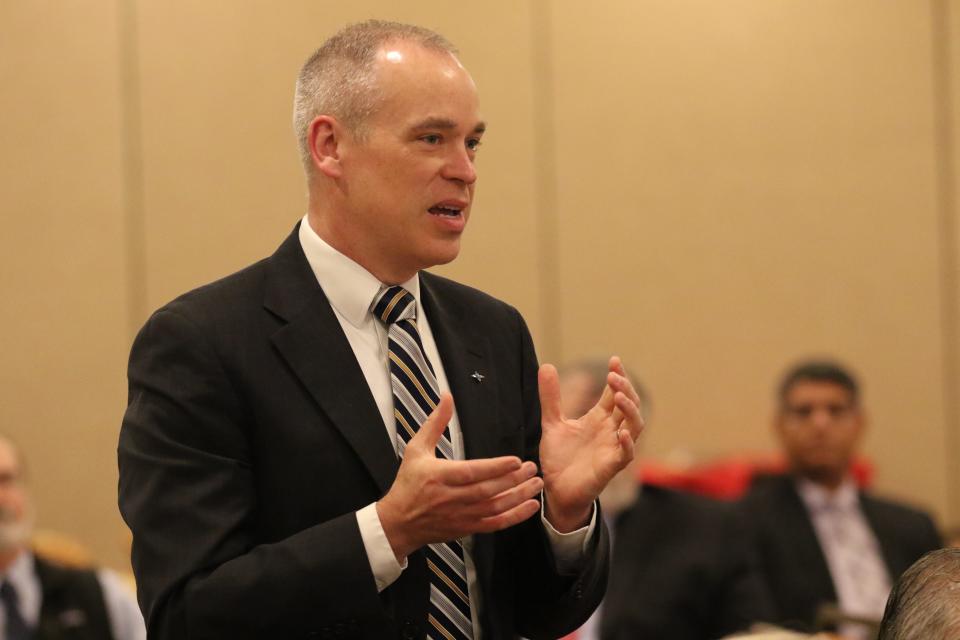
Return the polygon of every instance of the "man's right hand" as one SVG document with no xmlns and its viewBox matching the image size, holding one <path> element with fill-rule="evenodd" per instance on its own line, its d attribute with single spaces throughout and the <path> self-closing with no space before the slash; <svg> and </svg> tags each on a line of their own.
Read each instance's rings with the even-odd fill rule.
<svg viewBox="0 0 960 640">
<path fill-rule="evenodd" d="M 399 562 L 416 550 L 430 543 L 447 541 L 477 533 L 491 532 L 507 528 L 527 519 L 539 511 L 540 505 L 534 498 L 543 488 L 543 480 L 536 476 L 536 465 L 532 462 L 523 462 L 515 456 L 459 461 L 437 458 L 435 448 L 453 414 L 453 401 L 450 393 L 443 393 L 435 409 L 406 446 L 397 477 L 388 492 L 376 505 L 383 530 Z"/>
</svg>

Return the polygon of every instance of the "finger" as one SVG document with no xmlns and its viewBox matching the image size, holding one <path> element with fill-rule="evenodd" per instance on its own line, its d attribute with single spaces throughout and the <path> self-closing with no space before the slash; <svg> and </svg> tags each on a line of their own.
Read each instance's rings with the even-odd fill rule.
<svg viewBox="0 0 960 640">
<path fill-rule="evenodd" d="M 635 452 L 634 440 L 626 429 L 620 429 L 617 434 L 618 438 L 620 466 L 621 469 L 627 465 L 634 458 Z"/>
<path fill-rule="evenodd" d="M 639 436 L 645 425 L 639 406 L 621 392 L 617 392 L 616 397 L 617 409 L 623 414 L 623 420 L 617 425 L 621 428 L 625 427 L 634 441 Z"/>
<path fill-rule="evenodd" d="M 614 399 L 615 406 L 611 416 L 614 425 L 619 429 L 624 419 L 624 415 L 623 413 L 616 404 L 616 396 L 615 394 Z"/>
<path fill-rule="evenodd" d="M 621 391 L 636 402 L 639 406 L 641 403 L 639 395 L 629 378 L 623 371 L 622 366 L 619 366 L 620 371 L 615 371 L 611 370 L 607 377 L 608 384 L 616 391 Z"/>
<path fill-rule="evenodd" d="M 610 357 L 608 363 L 608 367 L 609 371 L 612 371 L 624 376 L 626 375 L 625 370 L 623 366 L 621 358 L 616 355 Z"/>
<path fill-rule="evenodd" d="M 488 533 L 501 530 L 515 525 L 526 520 L 535 514 L 540 510 L 540 503 L 536 500 L 530 499 L 507 511 L 481 520 L 476 530 L 477 533 Z"/>
<path fill-rule="evenodd" d="M 482 482 L 501 477 L 519 470 L 526 473 L 528 477 L 536 472 L 536 466 L 533 462 L 522 463 L 517 456 L 504 456 L 496 458 L 477 459 L 457 461 L 443 460 L 437 466 L 440 481 L 451 486 L 462 486 Z"/>
<path fill-rule="evenodd" d="M 518 486 L 535 476 L 537 468 L 534 462 L 523 462 L 519 469 L 501 475 L 496 477 L 454 487 L 456 499 L 465 504 L 479 503 L 490 499 L 505 491 L 509 490 Z"/>
<path fill-rule="evenodd" d="M 441 394 L 439 402 L 434 410 L 424 422 L 406 447 L 407 452 L 412 448 L 416 451 L 433 454 L 441 436 L 452 417 L 453 409 L 453 402 L 452 397 L 449 393 L 445 392 Z"/>
<path fill-rule="evenodd" d="M 538 375 L 538 385 L 541 408 L 542 422 L 557 422 L 562 420 L 563 416 L 561 410 L 561 394 L 558 374 L 556 368 L 550 364 L 544 364 L 539 368 Z"/>
<path fill-rule="evenodd" d="M 604 388 L 600 398 L 596 404 L 606 413 L 611 413 L 614 409 L 614 391 L 608 383 Z"/>
<path fill-rule="evenodd" d="M 538 495 L 543 490 L 543 482 L 542 478 L 535 476 L 518 485 L 500 493 L 488 499 L 465 508 L 464 513 L 471 516 L 481 518 L 492 517 L 507 511 Z"/>
</svg>

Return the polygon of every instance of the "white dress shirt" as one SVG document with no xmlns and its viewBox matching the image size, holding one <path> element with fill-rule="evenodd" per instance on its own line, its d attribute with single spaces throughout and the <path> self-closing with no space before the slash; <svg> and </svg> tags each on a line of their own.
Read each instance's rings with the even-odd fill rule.
<svg viewBox="0 0 960 640">
<path fill-rule="evenodd" d="M 810 515 L 817 538 L 826 560 L 842 613 L 881 620 L 891 587 L 891 581 L 876 538 L 861 509 L 857 488 L 852 479 L 847 478 L 837 490 L 831 491 L 806 479 L 797 479 L 797 490 Z M 867 630 L 860 625 L 843 625 L 839 630 L 843 636 L 853 638 L 867 638 Z"/>
<path fill-rule="evenodd" d="M 364 268 L 332 247 L 316 234 L 305 215 L 299 228 L 299 239 L 306 257 L 337 318 L 354 353 L 381 414 L 390 443 L 397 450 L 397 438 L 393 407 L 393 394 L 389 374 L 387 328 L 370 313 L 370 306 L 383 284 Z M 398 563 L 381 525 L 374 502 L 357 511 L 358 525 L 378 591 L 382 591 L 398 578 L 407 565 Z M 575 574 L 595 526 L 596 509 L 588 526 L 567 534 L 558 533 L 541 514 L 560 572 Z M 451 392 L 427 316 L 421 303 L 419 274 L 401 285 L 415 297 L 417 309 L 416 321 L 425 353 L 434 369 L 441 392 Z M 479 594 L 476 571 L 472 559 L 472 537 L 463 540 L 467 578 L 475 638 L 481 638 L 478 622 Z M 455 406 L 449 429 L 455 457 L 461 459 L 465 458 L 463 440 Z"/>
<path fill-rule="evenodd" d="M 117 575 L 106 570 L 100 570 L 95 573 L 102 592 L 107 615 L 113 637 L 117 640 L 146 640 L 146 632 L 142 615 L 133 596 Z M 29 629 L 36 629 L 39 622 L 42 604 L 42 587 L 35 569 L 34 555 L 28 551 L 19 554 L 0 580 L 9 582 L 16 591 L 19 612 Z M 6 612 L 4 607 L 0 606 L 0 630 L 6 627 Z M 73 611 L 78 616 L 73 621 L 77 624 L 83 624 L 82 611 Z M 72 614 L 69 610 L 64 615 Z"/>
</svg>

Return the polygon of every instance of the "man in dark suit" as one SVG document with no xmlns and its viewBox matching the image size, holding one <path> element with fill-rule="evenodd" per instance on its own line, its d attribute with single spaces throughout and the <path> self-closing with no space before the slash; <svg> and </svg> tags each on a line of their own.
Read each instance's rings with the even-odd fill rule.
<svg viewBox="0 0 960 640">
<path fill-rule="evenodd" d="M 594 616 L 574 636 L 576 640 L 713 640 L 750 627 L 755 622 L 768 620 L 771 613 L 742 521 L 733 505 L 662 487 L 638 483 L 637 465 L 641 464 L 639 455 L 610 482 L 599 498 L 612 532 L 612 561 L 607 594 Z M 566 413 L 577 416 L 598 401 L 606 384 L 606 362 L 585 359 L 562 368 L 562 387 Z M 642 385 L 634 381 L 646 419 L 651 405 Z"/>
<path fill-rule="evenodd" d="M 859 491 L 850 474 L 850 464 L 866 425 L 857 384 L 851 373 L 833 362 L 810 361 L 799 364 L 788 372 L 779 387 L 779 407 L 774 426 L 790 465 L 790 476 L 760 478 L 742 503 L 753 529 L 764 576 L 776 608 L 776 622 L 801 630 L 836 626 L 836 621 L 853 618 L 875 623 L 880 619 L 892 582 L 921 555 L 940 546 L 940 539 L 929 516 L 918 510 Z M 871 624 L 839 624 L 841 634 L 853 638 L 868 637 Z"/>
<path fill-rule="evenodd" d="M 154 314 L 134 341 L 129 368 L 130 395 L 119 443 L 121 512 L 134 534 L 133 562 L 150 638 L 463 638 L 556 637 L 585 619 L 604 593 L 608 543 L 594 502 L 608 480 L 629 461 L 641 424 L 636 395 L 614 357 L 602 400 L 577 421 L 562 416 L 557 372 L 547 364 L 538 371 L 530 337 L 517 310 L 476 291 L 421 270 L 455 259 L 470 210 L 476 178 L 474 159 L 483 131 L 475 85 L 446 39 L 418 27 L 371 21 L 339 31 L 305 63 L 297 83 L 295 124 L 308 182 L 308 213 L 274 255 L 234 275 L 182 296 Z"/>
<path fill-rule="evenodd" d="M 24 466 L 20 450 L 6 437 L 0 436 L 0 638 L 7 640 L 141 640 L 146 636 L 143 620 L 132 596 L 116 575 L 110 572 L 61 566 L 34 553 L 30 547 L 33 519 L 32 501 L 26 484 Z"/>
</svg>

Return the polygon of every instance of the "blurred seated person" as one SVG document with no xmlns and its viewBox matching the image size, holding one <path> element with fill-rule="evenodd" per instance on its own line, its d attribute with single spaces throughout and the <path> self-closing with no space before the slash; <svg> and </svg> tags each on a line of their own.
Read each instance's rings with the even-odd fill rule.
<svg viewBox="0 0 960 640">
<path fill-rule="evenodd" d="M 0 436 L 0 638 L 7 640 L 141 640 L 147 637 L 143 620 L 132 594 L 123 585 L 118 576 L 105 571 L 97 572 L 58 565 L 35 555 L 29 547 L 33 521 L 33 508 L 24 480 L 24 469 L 19 451 L 8 438 Z"/>
<path fill-rule="evenodd" d="M 895 584 L 888 601 L 881 625 L 879 640 L 919 640 L 960 638 L 960 548 L 946 548 L 929 552 L 905 571 Z"/>
<path fill-rule="evenodd" d="M 600 498 L 603 515 L 609 522 L 613 547 L 610 576 L 606 596 L 594 616 L 573 636 L 578 640 L 713 640 L 729 633 L 747 629 L 754 621 L 769 619 L 765 595 L 737 513 L 731 504 L 652 485 L 639 486 L 638 457 L 606 487 Z M 577 415 L 597 403 L 606 382 L 607 370 L 604 360 L 578 362 L 562 369 L 561 384 L 565 415 Z M 649 398 L 641 385 L 634 381 L 645 420 L 649 412 Z"/>
<path fill-rule="evenodd" d="M 858 385 L 850 371 L 830 361 L 806 361 L 788 370 L 779 387 L 774 429 L 788 462 L 788 475 L 759 477 L 741 504 L 753 531 L 763 574 L 776 610 L 774 622 L 795 629 L 809 631 L 834 628 L 845 638 L 872 638 L 870 625 L 838 621 L 857 619 L 879 622 L 892 581 L 923 554 L 940 546 L 940 538 L 930 518 L 921 511 L 859 491 L 850 474 L 850 465 L 867 426 Z"/>
</svg>

